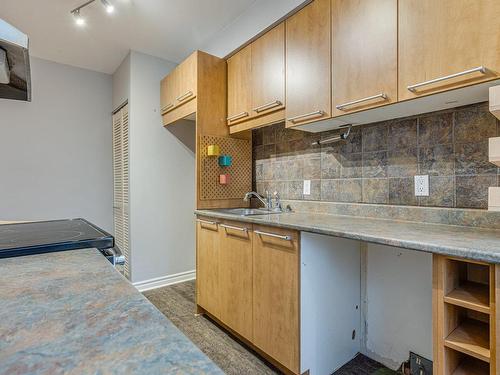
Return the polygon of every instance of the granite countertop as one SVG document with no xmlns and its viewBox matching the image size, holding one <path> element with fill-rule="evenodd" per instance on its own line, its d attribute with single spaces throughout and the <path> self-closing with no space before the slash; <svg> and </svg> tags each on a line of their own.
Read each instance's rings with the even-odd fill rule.
<svg viewBox="0 0 500 375">
<path fill-rule="evenodd" d="M 500 263 L 500 230 L 440 224 L 428 224 L 424 223 L 360 217 L 317 213 L 307 213 L 297 212 L 243 217 L 215 210 L 196 210 L 195 214 L 207 217 L 253 223 L 297 230 L 358 240 L 439 254 L 459 257 L 492 263 Z"/>
<path fill-rule="evenodd" d="M 0 259 L 0 374 L 172 374 L 222 374 L 221 370 L 192 343 L 158 310 L 117 272 L 96 248 L 64 252 Z"/>
</svg>

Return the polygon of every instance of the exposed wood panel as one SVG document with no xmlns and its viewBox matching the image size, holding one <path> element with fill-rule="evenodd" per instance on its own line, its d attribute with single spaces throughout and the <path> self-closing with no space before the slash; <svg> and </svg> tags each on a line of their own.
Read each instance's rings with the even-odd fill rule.
<svg viewBox="0 0 500 375">
<path fill-rule="evenodd" d="M 293 126 L 331 117 L 331 21 L 330 0 L 316 0 L 286 20 L 286 118 L 297 118 L 292 121 L 287 121 L 287 126 Z"/>
<path fill-rule="evenodd" d="M 281 109 L 285 107 L 285 24 L 282 23 L 271 30 L 255 41 L 251 44 L 252 66 L 252 112 L 255 116 L 266 114 Z"/>
<path fill-rule="evenodd" d="M 196 287 L 197 304 L 208 311 L 220 319 L 220 305 L 219 282 L 219 256 L 220 252 L 219 248 L 220 244 L 219 232 L 219 228 L 217 224 L 209 224 L 215 220 L 208 218 L 199 217 L 199 219 L 207 222 L 197 222 L 197 260 L 196 272 L 197 270 Z"/>
<path fill-rule="evenodd" d="M 253 333 L 255 345 L 295 373 L 299 373 L 299 345 L 300 339 L 299 334 L 300 330 L 299 323 L 299 289 L 300 271 L 299 242 L 299 233 L 278 228 L 260 226 L 254 225 L 253 242 L 253 316 L 254 326 Z M 291 241 L 255 234 L 256 230 L 274 234 L 291 236 Z"/>
<path fill-rule="evenodd" d="M 332 4 L 333 72 L 333 114 L 337 116 L 383 105 L 397 101 L 397 19 L 398 5 L 397 0 L 333 0 Z M 375 96 L 383 93 L 387 99 L 381 97 L 365 100 L 359 103 L 349 105 L 345 104 Z M 345 105 L 341 109 L 336 107 L 340 105 Z"/>
<path fill-rule="evenodd" d="M 220 309 L 221 313 L 220 318 L 223 322 L 248 340 L 252 341 L 253 331 L 252 308 L 252 245 L 251 224 L 229 221 L 225 221 L 221 223 L 220 233 L 221 237 L 219 258 L 220 262 L 219 276 L 220 294 Z"/>
<path fill-rule="evenodd" d="M 228 90 L 227 94 L 228 98 L 228 125 L 232 125 L 249 119 L 253 114 L 251 109 L 252 103 L 252 61 L 251 46 L 247 46 L 227 60 Z"/>
<path fill-rule="evenodd" d="M 500 2 L 496 0 L 483 0 L 479 1 L 465 0 L 399 0 L 399 99 L 403 100 L 493 79 L 500 76 L 500 40 L 498 36 L 500 13 Z M 473 73 L 424 86 L 412 92 L 407 89 L 408 86 L 468 70 L 482 65 L 489 69 L 488 74 Z"/>
</svg>

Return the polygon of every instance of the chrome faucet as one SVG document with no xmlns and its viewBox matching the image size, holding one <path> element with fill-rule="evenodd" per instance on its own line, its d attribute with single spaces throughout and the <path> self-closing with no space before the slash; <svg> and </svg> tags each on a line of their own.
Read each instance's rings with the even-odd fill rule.
<svg viewBox="0 0 500 375">
<path fill-rule="evenodd" d="M 276 190 L 272 196 L 269 191 L 265 191 L 266 197 L 266 198 L 263 197 L 259 194 L 255 192 L 251 191 L 251 192 L 246 193 L 244 197 L 244 201 L 247 201 L 253 196 L 260 200 L 260 201 L 264 206 L 264 208 L 271 211 L 272 210 L 279 212 L 283 211 L 282 210 L 281 203 L 279 195 L 277 191 Z M 273 196 L 276 203 L 276 205 L 273 205 Z"/>
<path fill-rule="evenodd" d="M 266 201 L 262 196 L 257 193 L 253 191 L 246 193 L 243 199 L 245 200 L 243 201 L 247 201 L 253 196 L 260 200 L 266 209 L 269 209 L 269 198 L 266 203 Z"/>
</svg>

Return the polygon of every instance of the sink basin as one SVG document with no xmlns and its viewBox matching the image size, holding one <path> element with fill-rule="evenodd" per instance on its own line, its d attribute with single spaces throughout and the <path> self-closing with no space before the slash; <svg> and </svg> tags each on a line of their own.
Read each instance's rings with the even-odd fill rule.
<svg viewBox="0 0 500 375">
<path fill-rule="evenodd" d="M 272 211 L 262 208 L 253 209 L 249 208 L 236 208 L 232 209 L 221 209 L 215 210 L 222 213 L 235 215 L 240 216 L 252 216 L 257 215 L 278 214 L 283 212 L 281 211 Z"/>
</svg>

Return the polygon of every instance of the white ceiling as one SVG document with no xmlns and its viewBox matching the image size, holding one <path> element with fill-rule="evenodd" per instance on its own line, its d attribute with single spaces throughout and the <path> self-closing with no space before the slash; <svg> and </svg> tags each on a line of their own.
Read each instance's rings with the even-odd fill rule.
<svg viewBox="0 0 500 375">
<path fill-rule="evenodd" d="M 87 24 L 82 28 L 76 26 L 70 11 L 86 0 L 0 0 L 0 17 L 27 34 L 30 39 L 30 53 L 34 56 L 53 61 L 107 73 L 113 73 L 131 49 L 179 63 L 194 50 L 200 48 L 213 37 L 220 34 L 231 23 L 255 4 L 257 0 L 108 0 L 115 5 L 115 12 L 111 16 L 106 13 L 99 0 L 82 10 L 82 16 L 86 17 Z"/>
</svg>

